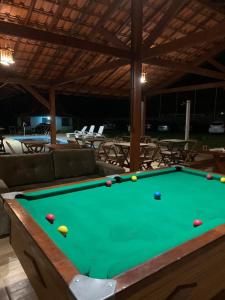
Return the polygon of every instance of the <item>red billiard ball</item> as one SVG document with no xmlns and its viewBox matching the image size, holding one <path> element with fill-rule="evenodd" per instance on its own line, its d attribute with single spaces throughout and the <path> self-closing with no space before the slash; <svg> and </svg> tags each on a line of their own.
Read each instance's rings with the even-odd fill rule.
<svg viewBox="0 0 225 300">
<path fill-rule="evenodd" d="M 213 178 L 214 177 L 210 174 L 207 174 L 206 178 L 209 180 L 212 180 Z"/>
<path fill-rule="evenodd" d="M 47 222 L 48 221 L 52 224 L 53 224 L 55 220 L 55 216 L 52 214 L 47 214 L 45 218 L 46 218 Z"/>
<path fill-rule="evenodd" d="M 109 180 L 105 183 L 107 187 L 111 187 L 112 186 L 112 182 L 113 181 Z"/>
<path fill-rule="evenodd" d="M 198 220 L 194 220 L 193 225 L 195 227 L 197 227 L 203 224 L 203 222 L 202 221 L 197 219 Z"/>
</svg>

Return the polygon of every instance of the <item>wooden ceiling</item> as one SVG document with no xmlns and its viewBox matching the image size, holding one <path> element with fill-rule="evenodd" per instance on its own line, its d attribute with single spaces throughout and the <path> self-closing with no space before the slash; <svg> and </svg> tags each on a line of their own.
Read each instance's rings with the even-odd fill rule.
<svg viewBox="0 0 225 300">
<path fill-rule="evenodd" d="M 0 4 L 0 47 L 8 46 L 14 49 L 15 64 L 9 67 L 0 66 L 1 95 L 16 94 L 33 88 L 44 90 L 53 85 L 58 93 L 81 95 L 79 94 L 118 96 L 129 96 L 130 85 L 131 33 L 130 0 L 2 0 Z M 142 57 L 143 67 L 147 73 L 148 82 L 143 88 L 144 93 L 151 95 L 163 92 L 169 86 L 186 74 L 196 74 L 206 77 L 210 84 L 210 77 L 217 80 L 215 84 L 225 87 L 225 67 L 214 58 L 225 49 L 225 8 L 224 1 L 198 0 L 144 0 L 143 38 Z M 206 61 L 210 63 L 213 69 L 207 69 L 200 66 Z"/>
</svg>

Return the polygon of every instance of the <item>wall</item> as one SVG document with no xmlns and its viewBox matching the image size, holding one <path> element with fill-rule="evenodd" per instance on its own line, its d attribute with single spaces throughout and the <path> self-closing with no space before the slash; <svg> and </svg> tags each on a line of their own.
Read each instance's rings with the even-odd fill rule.
<svg viewBox="0 0 225 300">
<path fill-rule="evenodd" d="M 56 129 L 57 131 L 68 132 L 72 130 L 73 130 L 72 122 L 72 118 L 70 117 L 68 117 L 68 126 L 63 126 L 62 123 L 62 118 L 65 118 L 63 117 L 57 116 L 56 119 Z M 47 118 L 49 116 L 32 116 L 30 119 L 31 128 L 35 128 L 38 124 L 43 123 L 43 118 Z M 50 120 L 46 120 L 48 124 L 50 121 Z"/>
</svg>

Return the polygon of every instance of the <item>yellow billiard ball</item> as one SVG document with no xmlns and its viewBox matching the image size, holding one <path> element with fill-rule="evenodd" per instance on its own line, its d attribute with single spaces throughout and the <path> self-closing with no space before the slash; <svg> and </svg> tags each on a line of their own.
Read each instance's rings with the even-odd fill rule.
<svg viewBox="0 0 225 300">
<path fill-rule="evenodd" d="M 221 177 L 220 180 L 221 183 L 225 183 L 225 177 Z"/>
<path fill-rule="evenodd" d="M 67 226 L 63 225 L 62 225 L 58 227 L 58 231 L 63 235 L 66 236 L 67 232 L 68 234 L 68 230 Z"/>
<path fill-rule="evenodd" d="M 137 176 L 134 176 L 134 174 L 131 178 L 131 179 L 133 182 L 137 181 Z"/>
</svg>

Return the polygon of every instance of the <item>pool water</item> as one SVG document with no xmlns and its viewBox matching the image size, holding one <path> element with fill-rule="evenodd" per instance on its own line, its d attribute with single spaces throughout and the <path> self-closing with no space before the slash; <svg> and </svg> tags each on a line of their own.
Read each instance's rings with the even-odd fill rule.
<svg viewBox="0 0 225 300">
<path fill-rule="evenodd" d="M 11 136 L 10 138 L 13 140 L 21 141 L 22 140 L 41 141 L 45 141 L 49 143 L 50 143 L 50 136 L 44 135 L 37 135 L 39 136 L 31 135 L 27 135 L 25 136 Z M 67 144 L 67 140 L 62 138 L 56 140 L 58 144 Z"/>
</svg>

